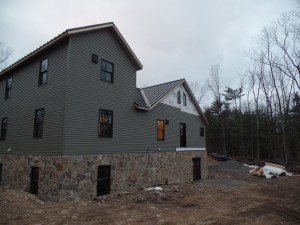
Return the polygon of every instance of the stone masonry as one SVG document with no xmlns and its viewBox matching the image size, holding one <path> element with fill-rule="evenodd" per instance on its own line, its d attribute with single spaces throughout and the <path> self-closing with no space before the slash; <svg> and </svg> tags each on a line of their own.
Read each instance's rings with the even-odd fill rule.
<svg viewBox="0 0 300 225">
<path fill-rule="evenodd" d="M 156 152 L 134 153 L 101 154 L 87 155 L 16 155 L 10 154 L 0 155 L 0 164 L 2 164 L 2 179 L 1 184 L 9 187 L 26 191 L 30 191 L 31 167 L 39 167 L 38 192 L 38 196 L 45 201 L 60 201 L 82 199 L 91 199 L 97 196 L 96 188 L 97 184 L 97 167 L 103 165 L 111 165 L 111 193 L 135 190 L 150 186 L 156 185 L 176 183 L 187 183 L 193 181 L 193 158 L 201 158 L 201 179 L 207 178 L 207 155 L 206 151 L 185 151 L 183 152 Z"/>
</svg>

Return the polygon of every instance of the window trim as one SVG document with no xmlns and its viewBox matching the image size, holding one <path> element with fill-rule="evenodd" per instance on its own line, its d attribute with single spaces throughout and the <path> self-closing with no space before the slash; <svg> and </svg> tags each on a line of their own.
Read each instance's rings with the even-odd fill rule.
<svg viewBox="0 0 300 225">
<path fill-rule="evenodd" d="M 34 126 L 33 138 L 37 138 L 38 139 L 43 137 L 43 133 L 44 123 L 45 112 L 44 108 L 39 108 L 41 109 L 36 109 L 35 111 Z M 42 111 L 43 115 L 42 120 L 42 122 L 38 122 L 36 121 L 37 119 L 37 115 L 38 111 Z M 41 132 L 39 135 L 38 130 L 39 126 L 41 126 Z"/>
<path fill-rule="evenodd" d="M 8 117 L 4 117 L 3 119 L 2 117 L 1 126 L 1 134 L 0 139 L 1 141 L 5 141 L 7 136 L 7 130 L 8 122 Z M 7 120 L 6 122 L 6 126 L 4 129 L 4 120 Z"/>
<path fill-rule="evenodd" d="M 104 59 L 101 59 L 101 70 L 100 79 L 103 81 L 110 83 L 114 83 L 114 63 L 111 62 Z M 109 71 L 103 68 L 102 65 L 103 62 L 107 63 L 112 65 L 112 72 Z M 111 80 L 104 79 L 102 76 L 103 72 L 109 73 L 111 76 Z"/>
<path fill-rule="evenodd" d="M 48 82 L 48 75 L 49 65 L 49 61 L 48 57 L 46 57 L 40 60 L 39 76 L 38 82 L 38 86 L 42 86 L 47 84 Z M 47 60 L 47 67 L 45 71 L 42 71 L 42 65 L 43 61 L 44 61 Z M 46 80 L 47 81 L 43 82 L 43 74 L 46 73 Z"/>
<path fill-rule="evenodd" d="M 200 137 L 205 137 L 205 128 L 204 127 L 200 127 Z"/>
<path fill-rule="evenodd" d="M 113 136 L 113 111 L 104 109 L 99 109 L 98 122 L 98 137 L 105 137 L 112 138 Z M 105 131 L 104 130 L 104 134 L 102 134 L 101 129 L 101 125 L 104 124 L 109 125 L 109 127 L 105 129 L 110 129 L 110 131 L 109 132 Z M 100 121 L 102 117 L 107 116 L 108 118 L 107 120 L 111 122 L 102 122 Z M 110 117 L 112 118 L 109 119 L 109 117 Z"/>
<path fill-rule="evenodd" d="M 165 139 L 165 120 L 159 119 L 157 119 L 156 124 L 157 132 L 156 130 L 157 135 L 155 136 L 157 136 L 157 140 L 160 141 L 166 140 Z M 161 130 L 159 127 L 159 122 L 162 122 L 163 126 L 163 127 Z M 159 134 L 161 133 L 158 131 L 162 131 L 162 139 Z"/>
<path fill-rule="evenodd" d="M 7 99 L 11 98 L 11 94 L 12 84 L 13 80 L 11 75 L 10 78 L 9 76 L 6 80 L 5 95 L 5 99 Z M 11 84 L 9 88 L 8 86 L 8 82 L 11 78 Z"/>
<path fill-rule="evenodd" d="M 181 90 L 177 91 L 177 104 L 181 104 L 181 91 L 179 91 Z"/>
</svg>

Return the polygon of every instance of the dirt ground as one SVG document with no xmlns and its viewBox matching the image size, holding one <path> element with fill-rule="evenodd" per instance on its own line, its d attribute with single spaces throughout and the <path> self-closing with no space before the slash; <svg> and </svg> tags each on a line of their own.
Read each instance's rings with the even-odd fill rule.
<svg viewBox="0 0 300 225">
<path fill-rule="evenodd" d="M 236 161 L 217 162 L 209 159 L 209 179 L 190 184 L 161 186 L 163 191 L 142 191 L 107 195 L 91 201 L 63 202 L 44 202 L 33 195 L 22 191 L 7 189 L 0 185 L 0 224 L 33 225 L 60 225 L 64 224 L 75 225 L 113 224 L 117 225 L 130 224 L 162 224 L 166 225 L 181 224 L 255 224 L 259 225 L 280 224 L 300 224 L 300 176 L 289 177 L 283 176 L 279 178 L 269 179 L 254 177 L 247 174 L 248 168 Z"/>
</svg>

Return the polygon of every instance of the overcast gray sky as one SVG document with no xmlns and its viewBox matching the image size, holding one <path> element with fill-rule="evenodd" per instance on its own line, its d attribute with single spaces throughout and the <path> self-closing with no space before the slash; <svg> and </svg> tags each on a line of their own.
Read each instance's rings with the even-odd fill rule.
<svg viewBox="0 0 300 225">
<path fill-rule="evenodd" d="M 239 82 L 239 75 L 243 73 L 243 67 L 247 61 L 245 54 L 254 44 L 255 39 L 265 25 L 268 25 L 284 12 L 289 12 L 297 7 L 297 0 L 87 0 L 81 1 L 68 0 L 0 0 L 0 40 L 13 49 L 14 53 L 10 59 L 11 64 L 32 51 L 67 29 L 77 27 L 108 22 L 114 22 L 143 65 L 143 70 L 137 73 L 137 86 L 155 84 L 184 78 L 188 81 L 197 81 L 202 84 L 207 79 L 211 65 L 220 63 L 221 69 L 221 78 L 224 86 L 230 86 L 234 88 Z"/>
</svg>

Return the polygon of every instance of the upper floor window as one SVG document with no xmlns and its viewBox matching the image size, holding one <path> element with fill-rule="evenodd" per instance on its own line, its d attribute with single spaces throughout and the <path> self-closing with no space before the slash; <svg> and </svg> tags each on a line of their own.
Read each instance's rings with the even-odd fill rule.
<svg viewBox="0 0 300 225">
<path fill-rule="evenodd" d="M 98 133 L 99 137 L 112 137 L 113 131 L 113 111 L 106 110 L 102 109 L 100 109 L 99 112 L 99 122 Z"/>
<path fill-rule="evenodd" d="M 48 58 L 44 58 L 46 59 L 41 60 L 40 65 L 39 80 L 39 85 L 43 85 L 47 83 L 48 75 Z"/>
<path fill-rule="evenodd" d="M 114 77 L 114 64 L 102 59 L 101 64 L 101 80 L 107 81 L 113 83 Z"/>
<path fill-rule="evenodd" d="M 11 97 L 11 93 L 12 83 L 12 77 L 8 77 L 10 78 L 7 78 L 6 82 L 5 95 L 5 99 L 7 99 Z"/>
<path fill-rule="evenodd" d="M 177 93 L 177 103 L 180 104 L 181 104 L 181 94 L 180 89 Z"/>
<path fill-rule="evenodd" d="M 164 120 L 157 120 L 157 140 L 164 140 L 165 138 L 165 127 Z"/>
<path fill-rule="evenodd" d="M 8 119 L 7 117 L 2 119 L 1 128 L 1 140 L 6 140 L 7 131 Z"/>
<path fill-rule="evenodd" d="M 35 110 L 35 115 L 34 128 L 34 132 L 33 137 L 36 138 L 41 138 L 43 135 L 43 131 L 44 115 L 44 109 L 43 108 Z"/>
<path fill-rule="evenodd" d="M 186 106 L 187 106 L 186 94 L 184 92 L 183 94 L 183 105 Z"/>
<path fill-rule="evenodd" d="M 203 137 L 204 137 L 205 132 L 204 127 L 200 127 L 200 136 Z"/>
</svg>

